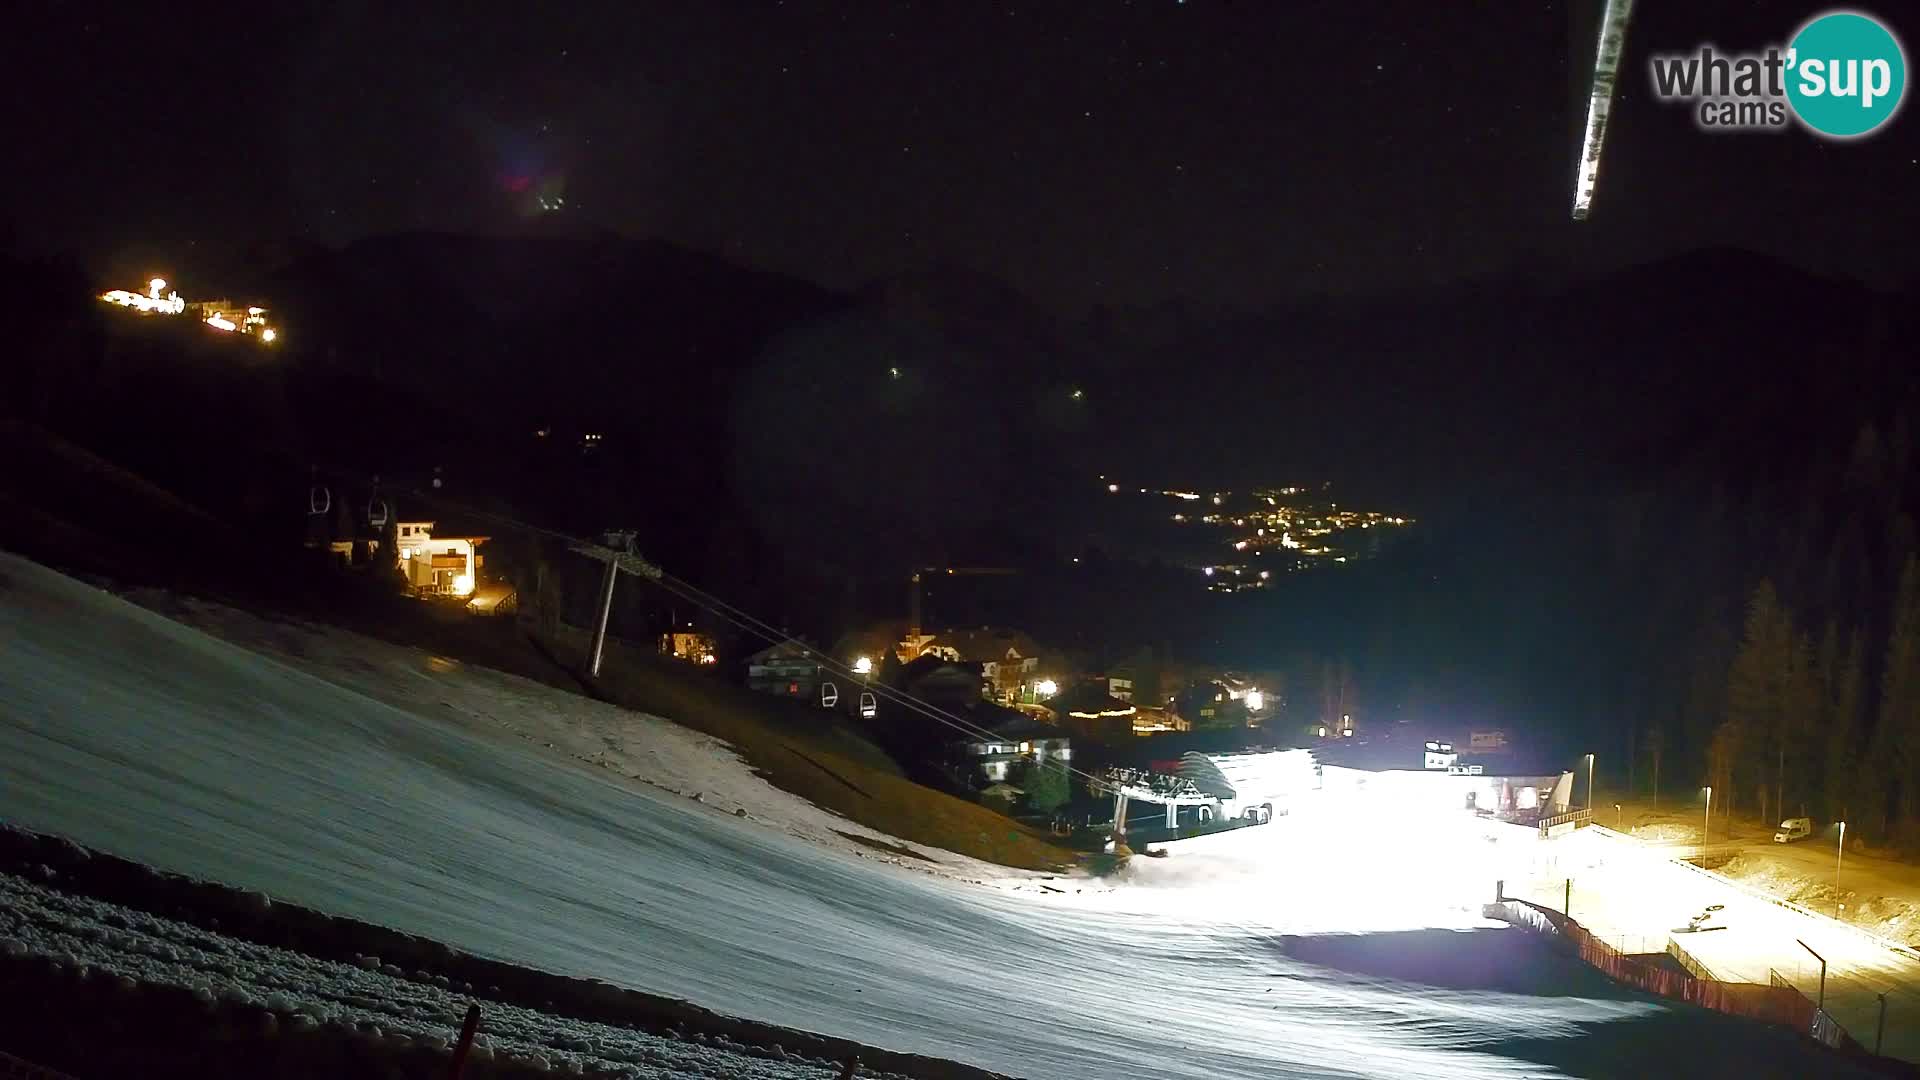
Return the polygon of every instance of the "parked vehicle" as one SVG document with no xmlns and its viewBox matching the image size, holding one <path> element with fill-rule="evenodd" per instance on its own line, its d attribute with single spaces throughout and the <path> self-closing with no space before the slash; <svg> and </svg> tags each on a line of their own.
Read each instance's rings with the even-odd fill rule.
<svg viewBox="0 0 1920 1080">
<path fill-rule="evenodd" d="M 1775 843 L 1788 843 L 1809 838 L 1812 834 L 1811 820 L 1805 816 L 1783 820 L 1773 838 Z"/>
</svg>

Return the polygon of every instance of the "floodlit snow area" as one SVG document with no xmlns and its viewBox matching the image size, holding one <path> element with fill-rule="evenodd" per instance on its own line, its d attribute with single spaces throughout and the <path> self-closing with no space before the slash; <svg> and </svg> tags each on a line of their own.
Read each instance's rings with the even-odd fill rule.
<svg viewBox="0 0 1920 1080">
<path fill-rule="evenodd" d="M 330 1026 L 396 1049 L 410 1045 L 446 1050 L 459 1030 L 470 997 L 459 989 L 383 972 L 376 956 L 355 967 L 232 939 L 174 921 L 83 898 L 64 895 L 10 875 L 0 874 L 0 955 L 48 957 L 70 970 L 86 969 L 91 977 L 117 980 L 129 992 L 152 987 L 172 987 L 192 992 L 210 1006 L 216 1001 L 272 1010 L 288 1033 L 308 1033 Z M 745 1080 L 829 1080 L 840 1075 L 839 1063 L 792 1058 L 780 1047 L 751 1048 L 723 1041 L 684 1040 L 575 1019 L 563 1019 L 497 1002 L 486 1009 L 486 1033 L 476 1036 L 474 1058 L 526 1065 L 540 1071 L 585 1072 L 644 1080 L 690 1077 L 741 1078 Z"/>
<path fill-rule="evenodd" d="M 757 799 L 748 818 L 583 763 L 441 702 L 500 696 L 532 714 L 561 705 L 517 681 L 486 674 L 456 698 L 417 689 L 421 671 L 366 672 L 346 686 L 203 633 L 14 557 L 0 554 L 0 818 L 132 859 L 435 940 L 490 958 L 685 999 L 719 1012 L 960 1061 L 1035 1080 L 1152 1076 L 1158 1078 L 1635 1075 L 1622 1054 L 1654 1037 L 1711 1040 L 1749 1075 L 1809 1075 L 1817 1066 L 1729 1021 L 1619 991 L 1520 931 L 1492 928 L 1475 914 L 1501 872 L 1524 858 L 1532 835 L 1412 807 L 1307 806 L 1274 823 L 1175 845 L 1168 859 L 1137 858 L 1117 883 L 998 874 L 992 886 L 893 865 L 790 831 L 783 822 L 819 812 L 762 784 L 712 741 L 662 754 L 658 784 Z M 378 987 L 351 969 L 207 942 L 153 920 L 120 927 L 88 903 L 7 882 L 8 935 L 35 950 L 111 949 L 99 966 L 161 981 L 185 979 L 385 1015 L 332 989 L 351 984 L 365 1001 L 417 1001 L 436 1037 L 451 1001 L 419 987 Z M 598 720 L 637 748 L 687 737 L 643 716 L 609 713 Z M 568 1048 L 529 1019 L 495 1032 L 516 1046 Z M 1532 981 L 1482 980 L 1470 970 L 1490 949 Z M 232 957 L 233 979 L 210 967 L 194 949 Z M 1397 963 L 1395 941 L 1419 945 L 1422 964 Z M 63 929 L 100 923 L 112 933 Z"/>
<path fill-rule="evenodd" d="M 1669 936 L 1718 979 L 1767 984 L 1775 971 L 1812 998 L 1820 995 L 1821 967 L 1815 953 L 1827 962 L 1825 998 L 1828 1011 L 1855 1039 L 1872 1048 L 1878 1023 L 1879 994 L 1887 994 L 1886 1055 L 1920 1062 L 1920 955 L 1827 917 L 1795 909 L 1668 857 L 1665 852 L 1603 828 L 1587 828 L 1543 845 L 1537 876 L 1523 889 L 1510 882 L 1509 891 L 1558 910 L 1565 901 L 1567 880 L 1571 879 L 1571 915 L 1602 939 L 1663 948 Z M 1715 903 L 1723 906 L 1701 930 L 1685 932 L 1689 919 Z"/>
</svg>

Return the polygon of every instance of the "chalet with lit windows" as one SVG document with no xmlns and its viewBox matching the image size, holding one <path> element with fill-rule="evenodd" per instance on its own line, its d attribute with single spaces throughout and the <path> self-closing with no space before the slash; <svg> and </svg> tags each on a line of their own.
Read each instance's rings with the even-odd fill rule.
<svg viewBox="0 0 1920 1080">
<path fill-rule="evenodd" d="M 816 650 L 802 641 L 790 640 L 776 644 L 751 655 L 747 660 L 749 688 L 759 692 L 794 698 L 811 698 L 822 680 L 821 660 Z"/>
<path fill-rule="evenodd" d="M 1070 733 L 1020 712 L 990 705 L 969 711 L 968 719 L 978 731 L 953 745 L 964 764 L 968 786 L 977 788 L 1008 781 L 1027 763 L 1056 762 L 1070 766 L 1072 755 Z"/>
<path fill-rule="evenodd" d="M 984 683 L 983 696 L 1003 705 L 1032 704 L 1047 697 L 1054 682 L 1046 677 L 1041 659 L 1042 649 L 1031 637 L 1020 631 L 1001 627 L 949 629 L 904 640 L 901 644 L 903 652 L 912 652 L 908 659 L 931 655 L 952 662 L 979 665 Z"/>
<path fill-rule="evenodd" d="M 434 521 L 398 522 L 396 539 L 401 569 L 410 591 L 419 596 L 471 597 L 474 593 L 485 561 L 477 549 L 490 538 L 483 536 L 457 535 L 434 535 Z"/>
</svg>

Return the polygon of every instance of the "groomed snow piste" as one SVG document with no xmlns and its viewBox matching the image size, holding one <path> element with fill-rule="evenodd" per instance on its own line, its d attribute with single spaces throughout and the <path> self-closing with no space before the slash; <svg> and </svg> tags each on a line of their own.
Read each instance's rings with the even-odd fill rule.
<svg viewBox="0 0 1920 1080">
<path fill-rule="evenodd" d="M 0 818 L 154 865 L 432 938 L 483 956 L 682 998 L 722 1012 L 978 1065 L 1035 1080 L 1133 1075 L 1203 1080 L 1287 1076 L 1552 1076 L 1555 1069 L 1490 1048 L 1590 1042 L 1596 1066 L 1609 1060 L 1608 1036 L 1671 1010 L 1655 1001 L 1489 990 L 1457 980 L 1358 975 L 1290 956 L 1287 935 L 1483 926 L 1460 889 L 1489 885 L 1446 874 L 1446 852 L 1353 858 L 1357 837 L 1303 822 L 1244 830 L 1141 870 L 1137 884 L 1080 893 L 984 886 L 862 858 L 779 828 L 781 799 L 796 817 L 821 811 L 766 788 L 746 819 L 554 753 L 506 728 L 459 718 L 418 687 L 371 695 L 212 637 L 18 558 L 0 552 Z M 499 675 L 423 666 L 405 677 L 442 679 L 456 696 L 480 684 L 529 712 L 589 704 Z M 765 785 L 725 754 L 701 767 L 733 770 L 730 786 Z M 1778 1048 L 1753 1055 L 1749 1075 L 1777 1075 Z M 643 741 L 654 721 L 635 716 L 629 737 Z M 1458 935 L 1464 948 L 1494 931 Z"/>
</svg>

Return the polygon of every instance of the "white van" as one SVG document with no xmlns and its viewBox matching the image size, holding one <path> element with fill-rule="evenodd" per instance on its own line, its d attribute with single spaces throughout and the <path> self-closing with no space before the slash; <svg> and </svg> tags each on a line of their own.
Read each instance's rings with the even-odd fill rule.
<svg viewBox="0 0 1920 1080">
<path fill-rule="evenodd" d="M 1778 829 L 1773 838 L 1775 843 L 1788 843 L 1808 838 L 1812 833 L 1811 820 L 1805 817 L 1800 817 L 1783 820 Z"/>
</svg>

